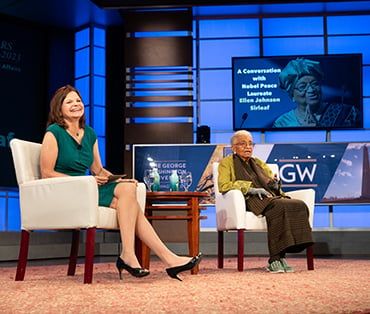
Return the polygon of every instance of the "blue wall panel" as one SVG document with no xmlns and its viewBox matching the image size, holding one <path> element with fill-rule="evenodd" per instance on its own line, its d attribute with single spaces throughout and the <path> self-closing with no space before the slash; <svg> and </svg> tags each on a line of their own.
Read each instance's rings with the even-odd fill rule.
<svg viewBox="0 0 370 314">
<path fill-rule="evenodd" d="M 231 38 L 240 37 L 259 37 L 259 23 L 258 19 L 227 19 L 207 20 L 203 20 L 199 21 L 199 35 L 200 39 L 207 38 L 218 38 L 233 37 Z"/>
<path fill-rule="evenodd" d="M 200 97 L 203 101 L 203 99 L 232 99 L 232 75 L 230 69 L 224 70 L 200 70 Z"/>
<path fill-rule="evenodd" d="M 272 36 L 292 36 L 315 35 L 323 35 L 323 17 L 291 17 L 289 18 L 269 18 L 263 19 L 263 35 L 267 37 Z"/>
<path fill-rule="evenodd" d="M 200 125 L 208 125 L 213 130 L 228 130 L 232 129 L 232 105 L 231 101 L 202 101 L 200 109 Z"/>
<path fill-rule="evenodd" d="M 360 36 L 344 36 L 328 37 L 328 54 L 353 53 L 363 53 L 363 64 L 370 64 L 370 44 L 366 44 L 370 42 L 370 35 L 367 36 L 364 35 Z"/>
<path fill-rule="evenodd" d="M 320 54 L 324 54 L 324 41 L 322 37 L 290 37 L 288 38 L 267 38 L 263 40 L 264 44 L 264 55 L 267 56 L 290 55 L 297 55 Z"/>
<path fill-rule="evenodd" d="M 333 227 L 338 228 L 370 228 L 370 205 L 354 205 L 350 206 L 343 205 L 339 206 L 333 206 Z"/>
<path fill-rule="evenodd" d="M 204 40 L 200 41 L 200 68 L 219 67 L 231 67 L 231 58 L 239 56 L 258 56 L 260 52 L 259 47 L 259 39 L 223 39 L 221 40 Z"/>
<path fill-rule="evenodd" d="M 327 19 L 327 31 L 328 35 L 332 35 L 357 34 L 370 34 L 370 25 L 369 21 L 370 19 L 370 15 L 363 15 L 361 16 L 329 16 Z"/>
</svg>

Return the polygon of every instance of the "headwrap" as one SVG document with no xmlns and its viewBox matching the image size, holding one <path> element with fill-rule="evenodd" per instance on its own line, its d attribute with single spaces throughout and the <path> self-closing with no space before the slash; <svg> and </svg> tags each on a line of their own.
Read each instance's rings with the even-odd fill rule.
<svg viewBox="0 0 370 314">
<path fill-rule="evenodd" d="M 293 91 L 295 87 L 296 83 L 301 77 L 306 75 L 310 75 L 314 76 L 320 81 L 322 80 L 323 74 L 320 64 L 318 61 L 309 60 L 309 59 L 298 58 L 294 60 L 291 60 L 281 72 L 279 75 L 279 81 L 280 87 L 288 92 L 291 97 L 293 96 Z"/>
</svg>

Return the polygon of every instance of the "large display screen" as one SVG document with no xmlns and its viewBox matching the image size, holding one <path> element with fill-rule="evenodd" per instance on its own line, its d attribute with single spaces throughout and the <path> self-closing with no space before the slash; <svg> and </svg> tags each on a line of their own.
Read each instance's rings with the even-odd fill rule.
<svg viewBox="0 0 370 314">
<path fill-rule="evenodd" d="M 302 129 L 358 129 L 363 127 L 362 62 L 362 54 L 282 56 L 276 57 L 232 57 L 233 93 L 233 122 L 234 130 L 243 129 L 251 130 Z"/>
<path fill-rule="evenodd" d="M 357 143 L 324 143 L 254 144 L 253 155 L 269 163 L 277 164 L 279 168 L 278 175 L 282 182 L 282 187 L 285 192 L 301 189 L 312 188 L 316 191 L 316 203 L 327 204 L 370 204 L 370 143 Z M 230 145 L 192 144 L 180 144 L 174 145 L 155 144 L 151 145 L 133 145 L 133 162 L 134 176 L 137 180 L 145 182 L 145 174 L 147 169 L 157 168 L 160 182 L 158 191 L 170 191 L 170 176 L 173 171 L 177 172 L 179 177 L 186 172 L 192 172 L 192 182 L 188 187 L 188 191 L 201 191 L 208 192 L 210 196 L 208 203 L 214 203 L 213 181 L 212 174 L 212 164 L 232 153 Z M 184 188 L 180 183 L 179 190 L 184 192 Z"/>
<path fill-rule="evenodd" d="M 0 187 L 17 187 L 15 173 L 12 156 L 9 145 L 11 140 L 15 138 L 37 142 L 41 142 L 46 124 L 46 115 L 48 103 L 46 85 L 47 73 L 46 69 L 47 63 L 47 59 L 46 38 L 42 29 L 19 23 L 0 17 L 0 80 L 1 90 L 0 105 L 1 109 L 0 122 Z"/>
</svg>

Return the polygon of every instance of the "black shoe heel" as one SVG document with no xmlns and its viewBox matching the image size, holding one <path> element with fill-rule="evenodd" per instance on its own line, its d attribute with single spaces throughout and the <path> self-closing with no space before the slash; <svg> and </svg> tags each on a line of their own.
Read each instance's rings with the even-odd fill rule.
<svg viewBox="0 0 370 314">
<path fill-rule="evenodd" d="M 119 272 L 119 276 L 121 281 L 122 279 L 122 270 L 124 269 L 129 272 L 132 276 L 137 277 L 143 277 L 149 275 L 150 271 L 144 268 L 134 268 L 128 265 L 119 257 L 118 258 L 116 262 L 116 266 Z"/>
<path fill-rule="evenodd" d="M 200 253 L 195 256 L 186 264 L 185 265 L 168 268 L 166 270 L 167 274 L 172 278 L 182 281 L 182 279 L 176 275 L 179 274 L 179 273 L 187 270 L 191 270 L 197 266 L 200 262 L 204 254 Z"/>
</svg>

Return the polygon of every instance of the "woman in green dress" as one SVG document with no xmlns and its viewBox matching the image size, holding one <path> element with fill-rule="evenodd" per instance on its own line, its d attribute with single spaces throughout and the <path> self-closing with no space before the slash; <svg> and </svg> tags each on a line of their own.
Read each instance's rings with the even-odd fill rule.
<svg viewBox="0 0 370 314">
<path fill-rule="evenodd" d="M 88 169 L 92 173 L 97 182 L 99 193 L 99 206 L 106 206 L 116 209 L 120 230 L 122 245 L 122 251 L 116 263 L 120 276 L 123 268 L 135 277 L 143 277 L 149 274 L 149 270 L 142 268 L 136 256 L 134 247 L 135 239 L 135 234 L 155 252 L 165 265 L 167 273 L 170 277 L 182 280 L 176 275 L 180 272 L 192 269 L 198 265 L 202 257 L 201 253 L 191 258 L 177 255 L 168 249 L 160 239 L 142 212 L 136 197 L 137 181 L 133 179 L 118 179 L 117 181 L 108 183 L 108 177 L 112 173 L 103 167 L 98 148 L 97 136 L 94 130 L 85 124 L 86 119 L 81 94 L 73 87 L 68 85 L 58 89 L 51 100 L 47 127 L 42 144 L 40 160 L 41 173 L 43 178 L 86 175 Z"/>
</svg>

